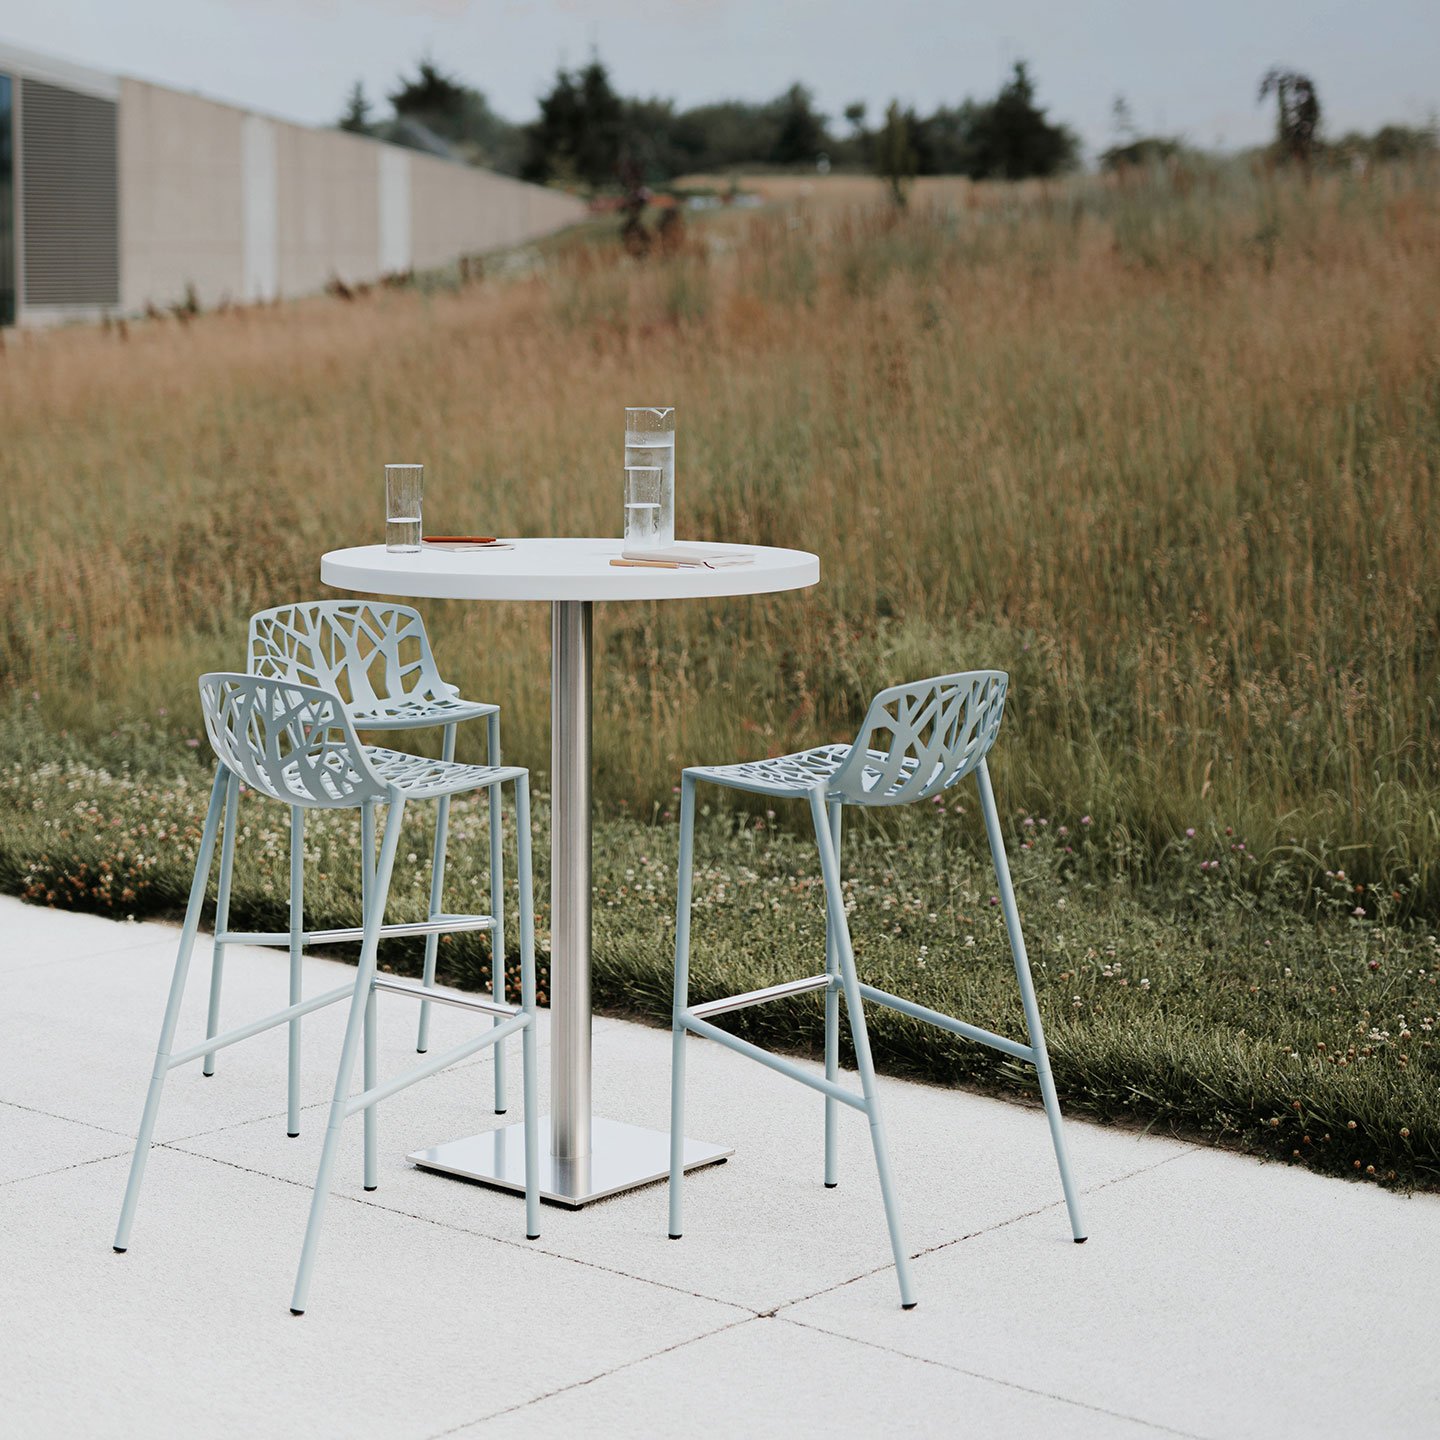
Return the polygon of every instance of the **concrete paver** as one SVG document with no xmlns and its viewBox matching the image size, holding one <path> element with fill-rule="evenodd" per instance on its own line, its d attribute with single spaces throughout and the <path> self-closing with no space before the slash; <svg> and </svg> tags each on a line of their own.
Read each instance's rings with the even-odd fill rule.
<svg viewBox="0 0 1440 1440">
<path fill-rule="evenodd" d="M 391 1099 L 380 1110 L 380 1190 L 360 1190 L 361 1125 L 348 1125 L 307 1316 L 291 1318 L 288 1303 L 343 1025 L 343 1005 L 306 1019 L 302 1137 L 284 1137 L 284 1032 L 223 1051 L 218 1076 L 202 1080 L 198 1065 L 172 1074 L 129 1255 L 109 1248 L 177 938 L 175 928 L 59 915 L 0 898 L 0 964 L 8 983 L 0 1036 L 0 1432 L 31 1436 L 403 1436 L 688 1435 L 700 1428 L 750 1436 L 862 1435 L 1255 1436 L 1440 1433 L 1440 1371 L 1423 1318 L 1440 1309 L 1440 1196 L 1405 1197 L 1163 1139 L 1073 1122 L 1068 1127 L 1092 1239 L 1070 1243 L 1043 1114 L 998 1100 L 885 1078 L 881 1088 L 921 1305 L 900 1311 L 864 1122 L 845 1112 L 839 1189 L 820 1186 L 822 1101 L 718 1046 L 690 1040 L 688 1134 L 736 1145 L 735 1159 L 689 1178 L 684 1240 L 666 1240 L 664 1185 L 572 1212 L 545 1207 L 541 1241 L 526 1242 L 517 1198 L 413 1169 L 405 1151 L 493 1126 L 490 1060 L 482 1056 Z M 664 1129 L 668 1121 L 669 1033 L 610 1019 L 595 1023 L 596 1112 Z M 282 952 L 236 946 L 227 965 L 226 1024 L 282 1004 L 288 960 Z M 388 1074 L 413 1063 L 414 1004 L 382 996 L 381 1069 Z M 183 1044 L 202 1033 L 210 941 L 201 938 L 182 1025 Z M 434 1049 L 474 1033 L 476 1016 L 436 1008 Z M 347 982 L 350 966 L 307 958 L 306 994 Z M 519 1050 L 510 1046 L 511 1121 L 520 1117 Z"/>
<path fill-rule="evenodd" d="M 1396 1436 L 1440 1433 L 1440 1368 L 1432 1333 L 1417 1318 L 1440 1313 L 1440 1197 L 1399 1195 L 1222 1152 L 1197 1150 L 1088 1197 L 1090 1240 L 1082 1248 L 1064 1243 L 1044 1216 L 1030 1216 L 919 1258 L 914 1269 L 920 1305 L 908 1315 L 894 1310 L 888 1275 L 873 1275 L 782 1311 L 786 1318 L 1018 1384 L 1032 1384 L 1188 1433 L 1215 1436 L 1332 1435 L 1361 1432 Z"/>
</svg>

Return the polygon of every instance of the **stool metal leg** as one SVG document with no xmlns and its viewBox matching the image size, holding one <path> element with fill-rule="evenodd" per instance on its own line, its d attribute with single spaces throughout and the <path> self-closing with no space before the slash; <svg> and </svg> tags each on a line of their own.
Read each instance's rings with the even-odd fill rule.
<svg viewBox="0 0 1440 1440">
<path fill-rule="evenodd" d="M 451 796 L 441 796 L 437 804 L 435 837 L 432 857 L 429 917 L 432 921 L 441 913 Z M 439 934 L 431 934 L 426 937 L 423 974 L 423 983 L 428 987 L 434 984 L 438 951 Z M 422 1054 L 428 1051 L 430 1004 L 428 1000 L 420 1003 L 416 1048 Z M 456 724 L 445 725 L 441 759 L 447 762 L 453 762 L 456 737 Z"/>
<path fill-rule="evenodd" d="M 688 1006 L 688 971 L 692 893 L 695 796 L 695 779 L 687 774 L 682 777 L 678 874 L 672 1034 L 672 1078 L 668 1236 L 678 1240 L 683 1234 L 683 1192 L 685 1061 L 686 1032 L 681 1017 Z"/>
<path fill-rule="evenodd" d="M 495 785 L 489 790 L 489 816 L 491 903 L 493 926 L 490 933 L 492 958 L 492 997 L 502 1004 L 505 1000 L 505 960 L 502 801 L 501 786 Z M 494 1109 L 496 1114 L 506 1114 L 507 1107 L 504 1059 L 505 1043 L 502 1039 L 494 1045 Z M 500 767 L 501 760 L 499 713 L 487 718 L 488 763 L 493 767 Z M 504 1023 L 497 1016 L 493 1024 Z"/>
<path fill-rule="evenodd" d="M 303 937 L 304 827 L 304 808 L 299 806 L 291 806 L 290 871 L 289 1005 L 299 1004 L 302 998 Z M 300 1110 L 299 1089 L 302 1028 L 300 1018 L 290 1020 L 288 1028 L 287 1092 L 287 1135 L 291 1138 L 298 1138 Z"/>
<path fill-rule="evenodd" d="M 377 993 L 372 986 L 365 1003 L 363 1054 L 363 1088 L 368 1090 L 378 1083 Z M 363 1187 L 368 1192 L 378 1188 L 378 1105 L 365 1109 L 363 1119 L 364 1154 L 363 1165 Z"/>
<path fill-rule="evenodd" d="M 378 866 L 374 872 L 365 905 L 364 936 L 333 1098 L 291 1305 L 292 1314 L 304 1313 L 336 1155 L 345 1117 L 346 1102 L 374 980 L 378 942 L 405 803 L 398 792 L 392 791 Z M 364 819 L 373 823 L 373 809 L 367 804 Z M 373 826 L 366 824 L 371 833 L 373 846 Z"/>
<path fill-rule="evenodd" d="M 839 989 L 834 982 L 825 991 L 825 1074 L 828 1081 L 837 1082 L 839 1074 Z M 824 1183 L 827 1188 L 835 1188 L 838 1183 L 837 1126 L 838 1102 L 827 1095 L 825 1099 L 824 1150 Z M 826 934 L 826 972 L 835 980 L 839 978 L 838 950 L 834 928 L 827 905 Z M 841 828 L 842 804 L 836 800 L 829 804 L 829 818 L 834 849 L 838 868 L 841 849 Z"/>
<path fill-rule="evenodd" d="M 223 767 L 217 770 L 204 826 L 154 1064 L 113 1247 L 118 1253 L 128 1249 L 129 1238 L 160 1102 L 209 877 L 223 800 L 227 784 L 227 773 Z"/>
<path fill-rule="evenodd" d="M 904 1243 L 878 1098 L 862 1000 L 855 971 L 838 865 L 822 792 L 817 788 L 811 792 L 810 807 L 819 848 L 830 921 L 836 937 L 839 966 L 877 1167 L 903 1308 L 910 1309 L 916 1304 L 907 1250 Z"/>
<path fill-rule="evenodd" d="M 993 789 L 986 760 L 982 760 L 976 770 L 985 825 L 1028 1031 L 1047 1117 L 1073 1236 L 1076 1243 L 1083 1243 L 1087 1236 L 1081 1215 L 1078 1193 L 1072 1178 L 1059 1105 L 1044 1039 L 1043 1031 L 1004 846 Z"/>
<path fill-rule="evenodd" d="M 537 1075 L 536 995 L 530 817 L 528 775 L 522 774 L 516 781 L 517 868 L 520 893 L 520 944 L 522 975 L 522 1007 L 531 1019 L 522 1033 L 522 1099 L 524 1107 L 524 1141 L 526 1192 L 526 1234 L 528 1239 L 538 1239 L 540 1231 L 539 1163 L 540 1159 L 539 1114 Z M 503 1041 L 497 1041 L 494 1048 L 498 1050 Z"/>
<path fill-rule="evenodd" d="M 215 927 L 216 935 L 223 934 L 228 928 L 231 882 L 238 822 L 239 778 L 232 773 L 227 782 Z M 224 964 L 225 944 L 217 940 L 213 947 L 206 1036 L 208 1040 L 219 1033 L 219 1016 Z M 215 1070 L 215 1051 L 204 1056 L 202 1074 L 213 1077 Z"/>
<path fill-rule="evenodd" d="M 375 805 L 369 801 L 361 806 L 362 914 L 362 924 L 368 924 L 369 909 L 374 894 L 375 874 L 374 842 L 376 822 Z M 378 1122 L 376 1106 L 364 1112 L 363 1123 L 364 1147 L 363 1182 L 366 1189 L 375 1189 L 377 1162 L 375 1152 Z M 372 992 L 366 1003 L 364 1033 L 364 1088 L 368 1089 L 375 1079 L 376 1053 L 376 1031 L 375 997 Z"/>
</svg>

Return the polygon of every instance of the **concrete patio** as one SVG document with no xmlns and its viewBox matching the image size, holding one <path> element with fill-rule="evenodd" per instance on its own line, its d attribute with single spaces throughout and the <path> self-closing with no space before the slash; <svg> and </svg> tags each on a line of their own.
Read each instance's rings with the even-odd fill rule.
<svg viewBox="0 0 1440 1440">
<path fill-rule="evenodd" d="M 1070 1135 L 1092 1239 L 1071 1244 L 1041 1111 L 894 1079 L 881 1085 L 921 1303 L 900 1311 L 863 1118 L 842 1113 L 843 1180 L 834 1192 L 820 1187 L 822 1100 L 709 1043 L 691 1040 L 689 1135 L 736 1145 L 735 1159 L 689 1180 L 685 1240 L 667 1241 L 663 1185 L 571 1212 L 545 1207 L 541 1240 L 526 1243 L 518 1199 L 411 1168 L 406 1150 L 491 1127 L 489 1057 L 477 1058 L 383 1105 L 380 1189 L 361 1192 L 360 1123 L 349 1126 L 306 1317 L 291 1317 L 288 1302 L 343 1024 L 342 1007 L 306 1019 L 303 1136 L 284 1136 L 285 1035 L 277 1030 L 222 1053 L 213 1080 L 192 1066 L 172 1074 L 129 1254 L 109 1247 L 177 940 L 175 928 L 56 913 L 0 899 L 0 1384 L 0 1431 L 11 1436 L 399 1437 L 676 1436 L 1020 1435 L 1060 1437 L 1410 1435 L 1440 1434 L 1440 1196 L 1401 1196 L 1178 1142 L 1071 1121 Z M 669 1033 L 615 1020 L 595 1023 L 596 1112 L 662 1128 L 668 1123 Z M 232 948 L 227 964 L 227 1023 L 283 1004 L 287 958 L 277 951 Z M 413 1060 L 414 1005 L 381 997 L 382 1074 Z M 201 939 L 182 1026 L 183 1044 L 202 1035 L 209 940 Z M 437 1006 L 433 1051 L 473 1033 L 474 1017 Z M 349 967 L 311 958 L 306 993 L 344 982 Z"/>
</svg>

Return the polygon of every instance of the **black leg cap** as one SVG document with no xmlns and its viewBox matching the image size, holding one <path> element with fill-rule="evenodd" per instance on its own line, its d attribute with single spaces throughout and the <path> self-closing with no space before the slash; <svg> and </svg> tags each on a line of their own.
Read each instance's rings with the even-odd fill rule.
<svg viewBox="0 0 1440 1440">
<path fill-rule="evenodd" d="M 529 1240 L 537 1240 L 542 1237 L 538 1233 L 534 1234 L 528 1234 L 527 1232 L 526 1239 Z"/>
<path fill-rule="evenodd" d="M 667 1235 L 670 1240 L 678 1240 L 683 1238 L 682 1234 L 672 1234 Z"/>
<path fill-rule="evenodd" d="M 502 1116 L 507 1113 L 507 1109 L 496 1109 L 494 1113 L 498 1116 Z"/>
<path fill-rule="evenodd" d="M 428 1050 L 417 1047 L 416 1052 L 418 1054 L 423 1055 L 428 1053 Z"/>
<path fill-rule="evenodd" d="M 1076 1237 L 1074 1241 L 1075 1244 L 1084 1244 L 1089 1237 L 1083 1236 L 1081 1237 Z"/>
<path fill-rule="evenodd" d="M 367 1185 L 363 1187 L 367 1193 L 372 1192 L 378 1189 L 378 1186 Z"/>
<path fill-rule="evenodd" d="M 300 1316 L 306 1313 L 302 1310 L 291 1307 L 290 1312 L 293 1316 Z"/>
<path fill-rule="evenodd" d="M 112 1246 L 114 1253 L 123 1254 L 127 1252 L 128 1247 Z"/>
<path fill-rule="evenodd" d="M 914 1310 L 918 1302 L 911 1302 L 907 1304 L 902 1303 L 902 1309 L 906 1311 Z"/>
<path fill-rule="evenodd" d="M 833 1189 L 838 1187 L 838 1182 L 824 1182 L 824 1188 Z"/>
<path fill-rule="evenodd" d="M 287 1132 L 287 1138 L 299 1138 L 300 1132 Z"/>
</svg>

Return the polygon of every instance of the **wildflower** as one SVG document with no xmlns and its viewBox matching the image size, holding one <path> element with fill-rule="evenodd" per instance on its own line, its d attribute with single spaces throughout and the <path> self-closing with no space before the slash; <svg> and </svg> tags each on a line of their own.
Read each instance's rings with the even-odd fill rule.
<svg viewBox="0 0 1440 1440">
<path fill-rule="evenodd" d="M 1352 912 L 1352 915 L 1358 918 L 1364 917 L 1365 913 L 1364 907 L 1356 906 Z"/>
<path fill-rule="evenodd" d="M 1357 1122 L 1353 1120 L 1347 1121 L 1347 1129 L 1353 1131 L 1357 1129 Z"/>
<path fill-rule="evenodd" d="M 1034 828 L 1035 820 L 1031 817 L 1026 817 L 1022 823 L 1024 828 Z"/>
<path fill-rule="evenodd" d="M 1408 1127 L 1401 1127 L 1399 1131 L 1400 1138 L 1408 1139 L 1410 1135 L 1410 1131 Z"/>
<path fill-rule="evenodd" d="M 200 743 L 198 738 L 191 737 L 186 740 L 186 744 L 188 748 L 198 748 Z"/>
<path fill-rule="evenodd" d="M 1092 817 L 1088 814 L 1081 817 L 1080 824 L 1087 827 L 1092 824 Z"/>
<path fill-rule="evenodd" d="M 989 903 L 992 907 L 998 905 L 999 901 L 998 897 L 993 895 L 989 897 Z"/>
<path fill-rule="evenodd" d="M 1194 827 L 1187 827 L 1185 833 L 1186 839 L 1194 838 L 1196 831 Z"/>
</svg>

